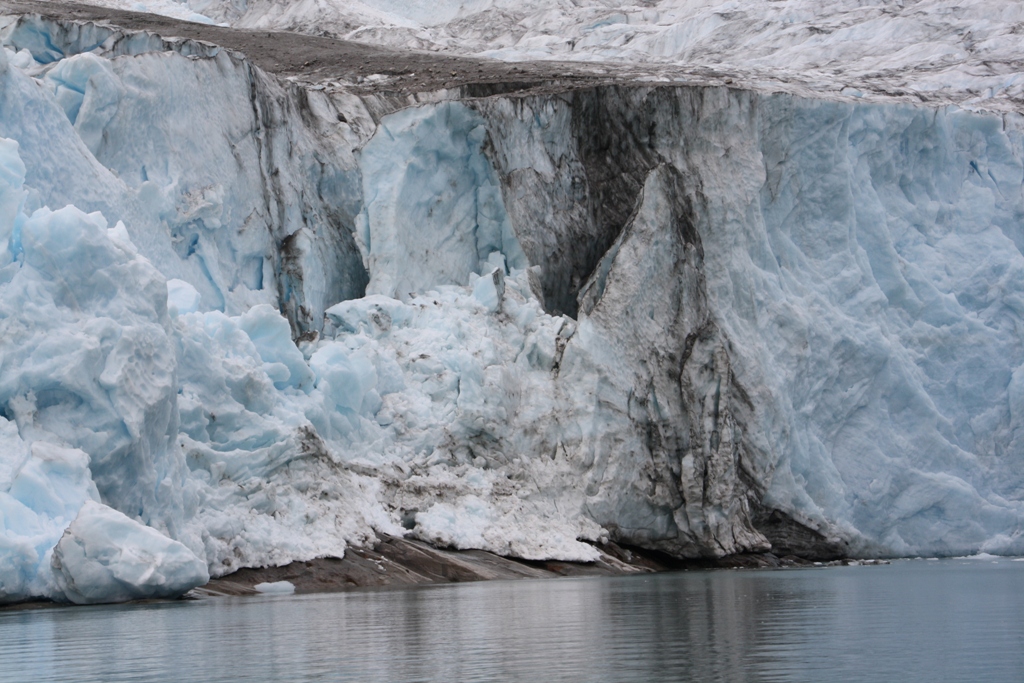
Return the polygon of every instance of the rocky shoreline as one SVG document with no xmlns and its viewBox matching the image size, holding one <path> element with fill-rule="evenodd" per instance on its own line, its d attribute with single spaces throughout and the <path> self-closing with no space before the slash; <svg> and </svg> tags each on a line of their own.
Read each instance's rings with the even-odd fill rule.
<svg viewBox="0 0 1024 683">
<path fill-rule="evenodd" d="M 602 555 L 598 561 L 587 563 L 550 560 L 534 561 L 506 557 L 482 550 L 461 550 L 436 547 L 421 541 L 384 535 L 371 547 L 348 549 L 344 558 L 317 558 L 276 567 L 244 568 L 189 591 L 181 600 L 261 595 L 255 585 L 287 581 L 294 585 L 296 594 L 332 593 L 356 590 L 399 589 L 418 586 L 493 580 L 541 579 L 626 576 L 675 571 L 730 569 L 775 569 L 828 567 L 867 564 L 888 564 L 887 560 L 859 560 L 847 558 L 815 561 L 792 555 L 780 556 L 770 552 L 731 555 L 720 558 L 679 559 L 655 552 L 610 542 L 596 547 Z M 0 606 L 0 612 L 70 606 L 49 601 L 30 601 Z M 133 601 L 138 604 L 164 601 Z"/>
<path fill-rule="evenodd" d="M 608 577 L 673 571 L 746 568 L 753 569 L 789 568 L 881 563 L 885 561 L 838 559 L 825 562 L 808 560 L 793 555 L 779 556 L 772 553 L 738 554 L 721 558 L 679 559 L 651 551 L 609 543 L 596 546 L 602 557 L 593 563 L 553 561 L 532 561 L 506 557 L 482 550 L 461 550 L 438 548 L 421 541 L 385 536 L 371 548 L 350 548 L 343 559 L 319 558 L 304 562 L 294 562 L 281 567 L 247 568 L 213 580 L 189 593 L 187 597 L 258 595 L 257 584 L 287 581 L 294 585 L 296 593 L 321 593 L 373 588 L 400 588 L 419 585 L 478 581 L 598 576 Z"/>
<path fill-rule="evenodd" d="M 291 582 L 297 594 L 324 593 L 366 589 L 392 589 L 424 585 L 492 580 L 543 579 L 574 577 L 607 577 L 677 571 L 728 569 L 774 569 L 828 567 L 867 564 L 888 564 L 887 560 L 853 558 L 844 552 L 845 548 L 779 512 L 758 509 L 754 517 L 755 526 L 771 543 L 771 552 L 729 554 L 721 557 L 681 558 L 657 551 L 611 541 L 592 545 L 601 555 L 595 562 L 577 562 L 554 560 L 535 561 L 505 556 L 479 549 L 462 550 L 438 547 L 424 541 L 382 534 L 370 545 L 348 548 L 343 559 L 328 557 L 258 568 L 244 568 L 218 578 L 189 592 L 187 598 L 257 595 L 256 586 L 262 583 Z"/>
</svg>

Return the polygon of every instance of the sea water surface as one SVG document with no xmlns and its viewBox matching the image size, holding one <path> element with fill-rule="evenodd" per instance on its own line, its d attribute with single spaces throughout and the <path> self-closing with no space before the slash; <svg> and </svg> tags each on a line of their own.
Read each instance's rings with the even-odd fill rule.
<svg viewBox="0 0 1024 683">
<path fill-rule="evenodd" d="M 224 681 L 527 681 L 534 683 L 553 681 L 724 681 L 919 681 L 1024 682 L 1024 560 L 984 559 L 899 561 L 888 565 L 812 569 L 696 571 L 627 577 L 489 582 L 397 590 L 272 597 L 222 598 L 129 605 L 0 612 L 0 681 L 34 682 L 53 681 L 162 681 L 210 683 Z"/>
</svg>

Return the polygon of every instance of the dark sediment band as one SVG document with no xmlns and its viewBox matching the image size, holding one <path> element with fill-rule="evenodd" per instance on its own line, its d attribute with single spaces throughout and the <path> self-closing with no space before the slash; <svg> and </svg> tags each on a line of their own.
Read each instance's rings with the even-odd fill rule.
<svg viewBox="0 0 1024 683">
<path fill-rule="evenodd" d="M 398 588 L 418 585 L 476 581 L 597 576 L 618 576 L 680 570 L 732 568 L 773 568 L 846 565 L 846 560 L 818 563 L 791 555 L 780 557 L 771 553 L 734 555 L 715 559 L 680 560 L 658 553 L 610 543 L 596 546 L 603 556 L 596 562 L 531 561 L 505 557 L 482 550 L 457 550 L 436 548 L 424 542 L 385 536 L 372 548 L 350 548 L 343 559 L 320 558 L 304 562 L 293 562 L 282 567 L 248 568 L 214 580 L 190 593 L 191 597 L 256 595 L 255 585 L 266 582 L 290 581 L 298 593 L 334 592 L 366 588 Z"/>
</svg>

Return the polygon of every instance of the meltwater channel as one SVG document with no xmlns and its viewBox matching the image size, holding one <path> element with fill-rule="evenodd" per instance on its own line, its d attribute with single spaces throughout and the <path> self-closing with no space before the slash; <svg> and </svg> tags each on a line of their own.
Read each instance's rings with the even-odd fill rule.
<svg viewBox="0 0 1024 683">
<path fill-rule="evenodd" d="M 252 598 L 221 598 L 124 605 L 0 612 L 0 681 L 169 681 L 210 683 L 224 681 L 696 681 L 970 681 L 1024 681 L 1024 560 L 984 558 L 898 561 L 890 565 L 791 570 L 696 571 L 632 577 L 493 582 L 396 590 Z"/>
</svg>

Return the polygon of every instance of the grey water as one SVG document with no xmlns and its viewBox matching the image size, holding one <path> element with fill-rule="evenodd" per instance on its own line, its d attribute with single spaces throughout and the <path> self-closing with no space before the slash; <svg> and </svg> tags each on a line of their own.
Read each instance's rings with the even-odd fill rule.
<svg viewBox="0 0 1024 683">
<path fill-rule="evenodd" d="M 702 682 L 788 681 L 1024 681 L 1024 562 L 1007 559 L 901 561 L 888 565 L 812 569 L 695 571 L 641 576 L 454 584 L 402 590 L 246 598 L 214 598 L 146 604 L 0 612 L 0 680 L 5 682 L 136 681 L 212 682 L 229 681 L 531 681 L 698 681 Z"/>
</svg>

